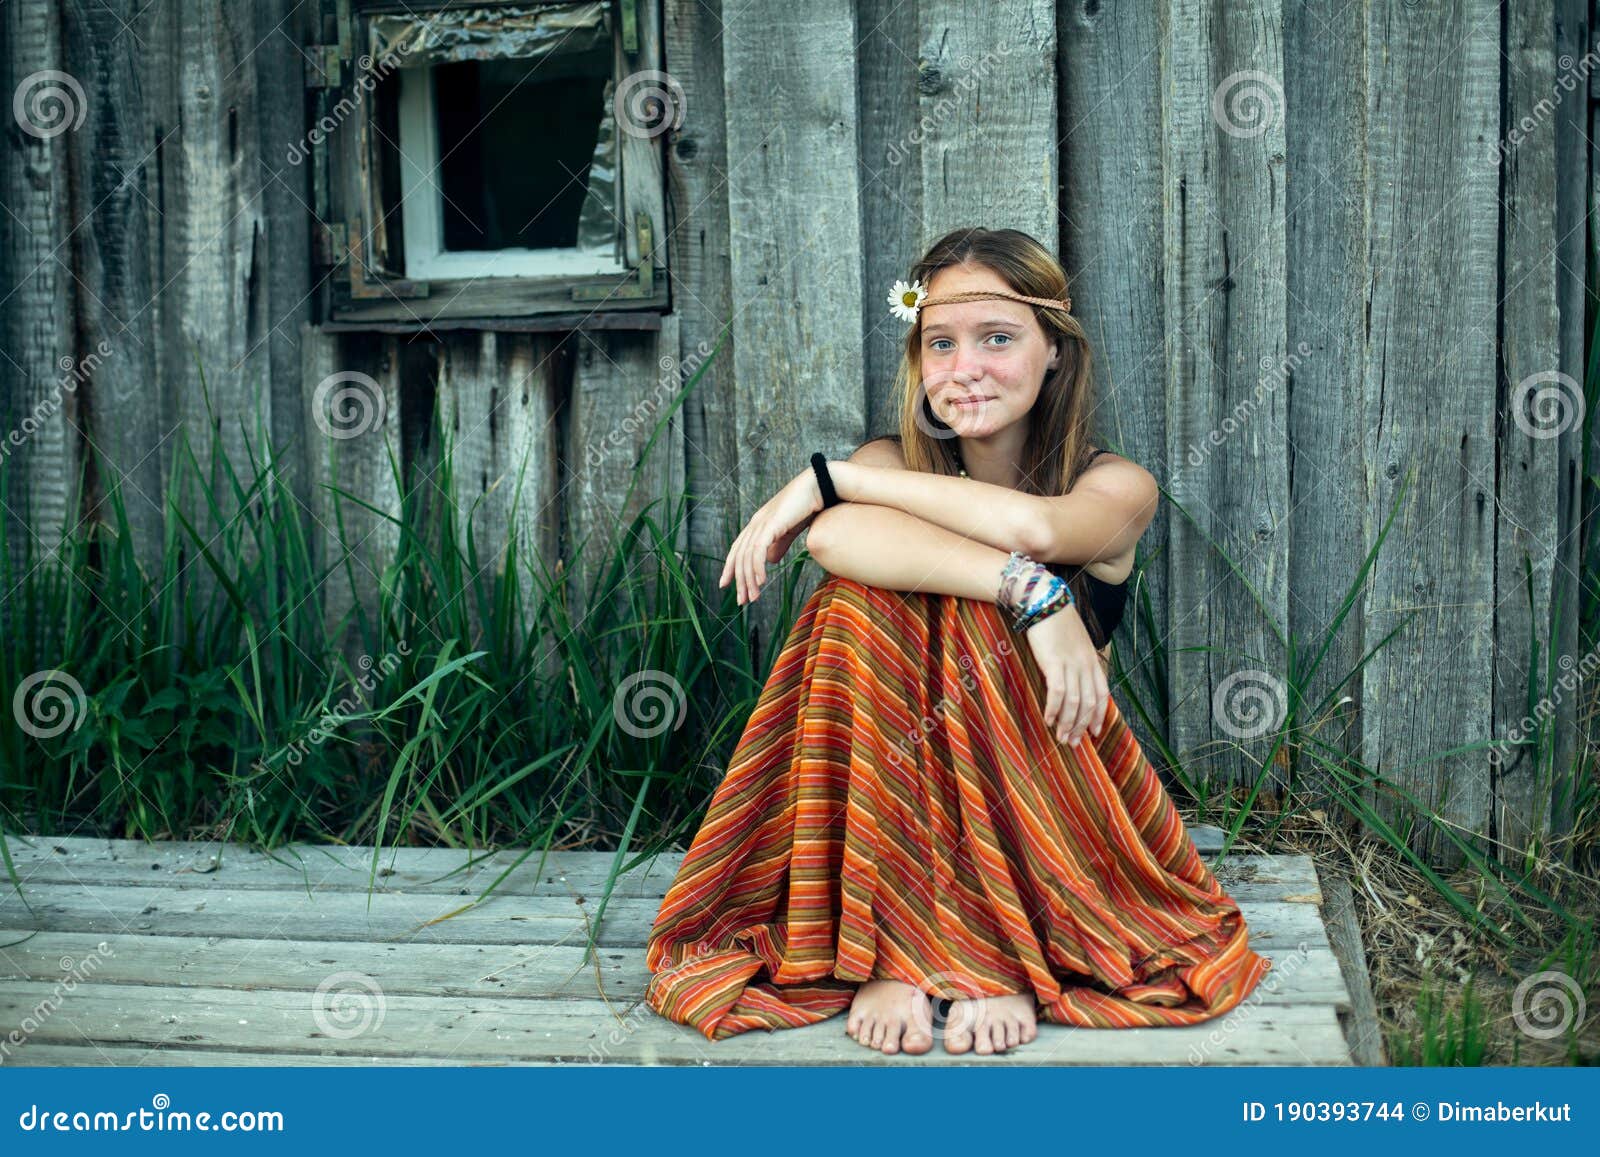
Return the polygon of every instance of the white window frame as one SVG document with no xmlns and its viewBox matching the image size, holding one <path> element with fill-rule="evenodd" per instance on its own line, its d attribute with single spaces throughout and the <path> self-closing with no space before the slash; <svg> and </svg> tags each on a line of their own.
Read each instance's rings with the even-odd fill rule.
<svg viewBox="0 0 1600 1157">
<path fill-rule="evenodd" d="M 404 265 L 406 278 L 414 280 L 513 277 L 617 275 L 630 268 L 621 261 L 567 247 L 542 248 L 510 247 L 496 250 L 448 251 L 443 248 L 443 193 L 431 175 L 438 171 L 437 123 L 434 114 L 433 66 L 402 67 L 397 70 L 401 208 L 404 234 Z"/>
</svg>

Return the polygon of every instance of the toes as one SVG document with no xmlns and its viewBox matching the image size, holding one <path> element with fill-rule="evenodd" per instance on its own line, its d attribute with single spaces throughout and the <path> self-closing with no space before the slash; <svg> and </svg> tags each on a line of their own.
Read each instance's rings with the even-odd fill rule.
<svg viewBox="0 0 1600 1157">
<path fill-rule="evenodd" d="M 871 1037 L 875 1021 L 869 1015 L 863 1014 L 858 1017 L 852 1035 L 857 1042 L 866 1046 L 871 1046 Z"/>
</svg>

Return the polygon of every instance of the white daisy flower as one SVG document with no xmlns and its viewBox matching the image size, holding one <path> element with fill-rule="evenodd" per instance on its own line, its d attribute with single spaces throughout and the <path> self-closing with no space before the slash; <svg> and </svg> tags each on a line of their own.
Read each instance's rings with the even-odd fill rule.
<svg viewBox="0 0 1600 1157">
<path fill-rule="evenodd" d="M 908 283 L 903 280 L 896 280 L 888 299 L 891 306 L 891 312 L 904 321 L 912 322 L 916 320 L 921 303 L 927 296 L 927 291 L 919 280 Z"/>
</svg>

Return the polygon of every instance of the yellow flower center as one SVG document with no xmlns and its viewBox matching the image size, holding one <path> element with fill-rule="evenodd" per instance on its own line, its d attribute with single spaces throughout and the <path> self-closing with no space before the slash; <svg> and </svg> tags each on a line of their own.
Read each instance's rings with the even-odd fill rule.
<svg viewBox="0 0 1600 1157">
<path fill-rule="evenodd" d="M 913 291 L 905 291 L 902 296 L 902 304 L 907 307 L 915 306 L 917 299 L 917 294 Z"/>
</svg>

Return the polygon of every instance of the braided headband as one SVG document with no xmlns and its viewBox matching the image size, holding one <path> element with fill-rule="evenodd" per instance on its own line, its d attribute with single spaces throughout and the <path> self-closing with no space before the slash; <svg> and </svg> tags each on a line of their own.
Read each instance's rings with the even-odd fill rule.
<svg viewBox="0 0 1600 1157">
<path fill-rule="evenodd" d="M 930 297 L 919 279 L 910 283 L 897 279 L 888 298 L 892 313 L 908 322 L 916 322 L 920 309 L 930 306 L 984 299 L 1001 298 L 1070 312 L 1071 305 L 1070 295 L 1065 300 L 1024 295 L 998 290 L 967 291 Z"/>
</svg>

